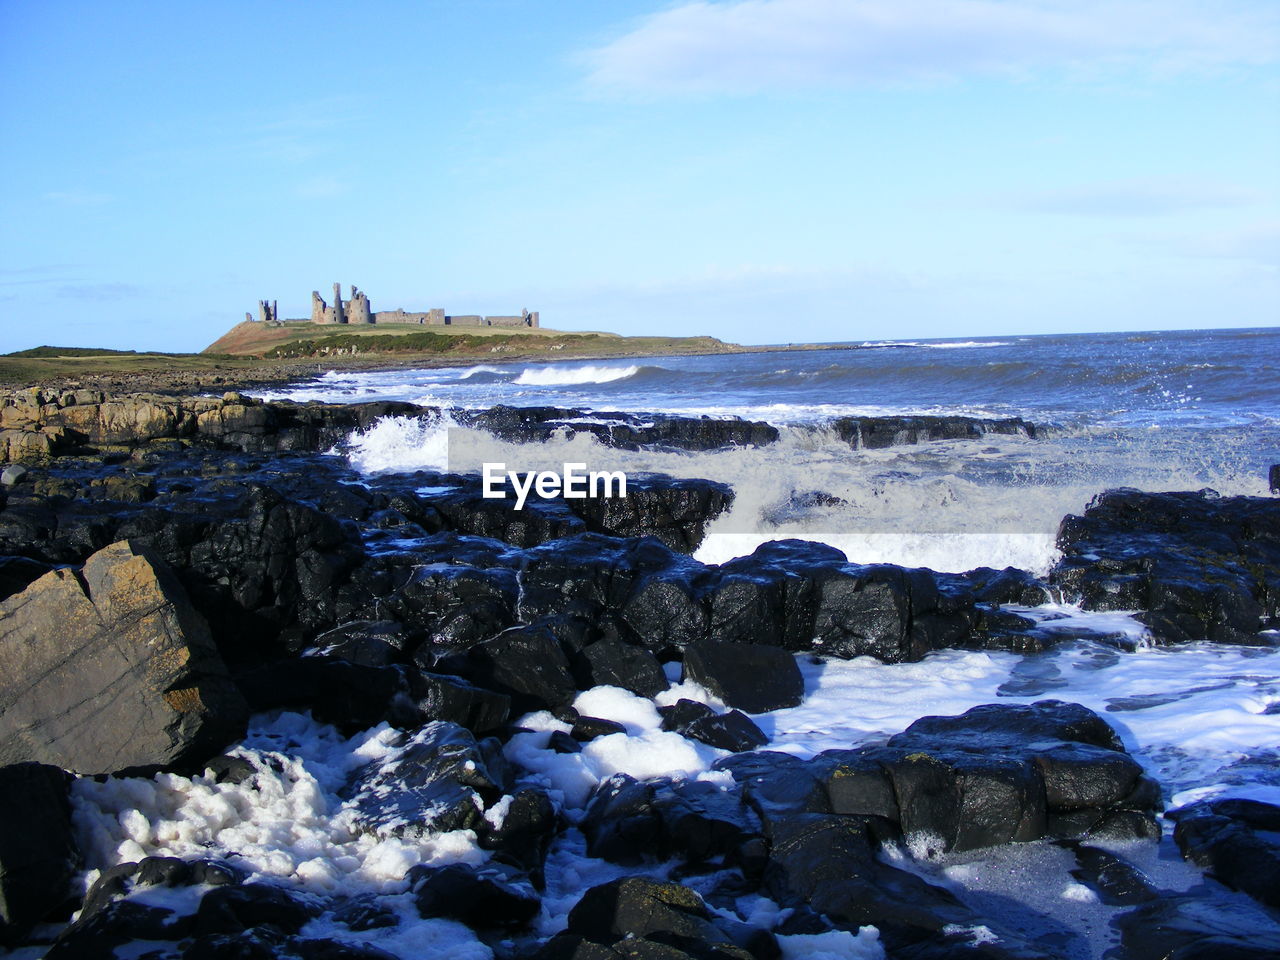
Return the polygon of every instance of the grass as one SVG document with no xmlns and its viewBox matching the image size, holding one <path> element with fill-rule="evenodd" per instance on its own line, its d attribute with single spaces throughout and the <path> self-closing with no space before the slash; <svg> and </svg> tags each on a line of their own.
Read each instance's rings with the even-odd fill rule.
<svg viewBox="0 0 1280 960">
<path fill-rule="evenodd" d="M 330 336 L 292 341 L 276 346 L 265 354 L 266 358 L 286 359 L 379 353 L 470 354 L 489 352 L 525 351 L 531 348 L 537 352 L 553 345 L 548 342 L 531 341 L 526 334 L 489 335 L 449 334 L 420 331 L 377 335 L 345 333 Z M 565 335 L 556 339 L 557 348 L 594 346 L 602 338 L 596 334 Z"/>
</svg>

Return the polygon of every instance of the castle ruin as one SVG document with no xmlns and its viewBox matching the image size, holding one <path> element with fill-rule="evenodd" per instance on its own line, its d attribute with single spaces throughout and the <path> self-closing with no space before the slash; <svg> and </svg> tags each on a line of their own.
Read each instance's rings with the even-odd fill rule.
<svg viewBox="0 0 1280 960">
<path fill-rule="evenodd" d="M 424 312 L 409 312 L 401 309 L 373 312 L 367 294 L 351 284 L 349 299 L 344 303 L 339 282 L 333 284 L 333 304 L 328 304 L 316 290 L 312 292 L 310 320 L 294 320 L 282 321 L 287 323 L 338 324 L 418 324 L 426 326 L 439 326 L 536 328 L 540 326 L 539 313 L 522 310 L 521 315 L 495 316 L 467 315 L 449 315 L 441 308 L 434 308 Z M 280 324 L 276 301 L 259 301 L 259 318 L 260 322 Z M 246 312 L 246 319 L 253 318 Z"/>
</svg>

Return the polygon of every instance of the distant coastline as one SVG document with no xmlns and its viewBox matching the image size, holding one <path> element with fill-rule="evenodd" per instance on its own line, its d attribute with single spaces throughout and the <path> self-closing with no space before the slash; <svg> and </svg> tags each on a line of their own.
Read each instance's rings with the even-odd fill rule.
<svg viewBox="0 0 1280 960">
<path fill-rule="evenodd" d="M 237 325 L 200 353 L 169 353 L 77 347 L 43 347 L 0 355 L 0 385 L 11 389 L 28 386 L 142 390 L 178 394 L 285 383 L 302 380 L 330 370 L 381 370 L 449 367 L 473 362 L 496 363 L 566 360 L 599 360 L 798 350 L 849 349 L 849 343 L 816 343 L 743 346 L 708 336 L 668 337 L 561 331 L 546 328 L 519 331 L 497 330 L 424 333 L 419 325 L 337 327 L 330 325 L 294 324 L 278 327 L 247 321 Z M 415 339 L 429 338 L 430 349 L 414 348 Z"/>
</svg>

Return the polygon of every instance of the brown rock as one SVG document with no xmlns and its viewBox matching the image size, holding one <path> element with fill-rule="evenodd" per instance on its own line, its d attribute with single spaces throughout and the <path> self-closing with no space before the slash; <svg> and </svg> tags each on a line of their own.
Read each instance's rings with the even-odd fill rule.
<svg viewBox="0 0 1280 960">
<path fill-rule="evenodd" d="M 214 646 L 205 620 L 192 608 L 181 585 L 161 559 L 123 540 L 92 555 L 79 573 L 54 569 L 0 605 L 0 660 L 6 667 L 0 678 L 0 764 L 37 761 L 83 774 L 138 772 L 197 764 L 243 734 L 248 709 Z"/>
</svg>

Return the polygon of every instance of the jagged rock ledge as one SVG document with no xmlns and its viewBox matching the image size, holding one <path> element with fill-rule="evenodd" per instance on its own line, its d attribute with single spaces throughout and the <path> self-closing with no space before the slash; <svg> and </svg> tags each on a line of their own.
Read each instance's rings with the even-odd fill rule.
<svg viewBox="0 0 1280 960">
<path fill-rule="evenodd" d="M 0 393 L 0 461 L 37 462 L 68 455 L 126 451 L 170 441 L 253 453 L 324 450 L 386 416 L 439 416 L 440 408 L 390 401 L 343 404 L 263 401 L 232 392 L 219 397 L 177 397 L 152 393 L 112 394 L 87 389 L 55 391 L 34 388 Z M 457 422 L 489 431 L 502 439 L 520 442 L 541 441 L 555 434 L 591 433 L 608 446 L 625 449 L 652 448 L 698 450 L 774 443 L 780 431 L 769 423 L 739 419 L 587 411 L 550 407 L 519 408 L 496 406 L 487 410 L 457 412 Z M 911 417 L 840 418 L 831 423 L 838 436 L 855 448 L 874 448 L 942 439 L 974 439 L 989 433 L 1035 437 L 1038 428 L 1020 418 L 989 420 L 976 417 Z"/>
</svg>

